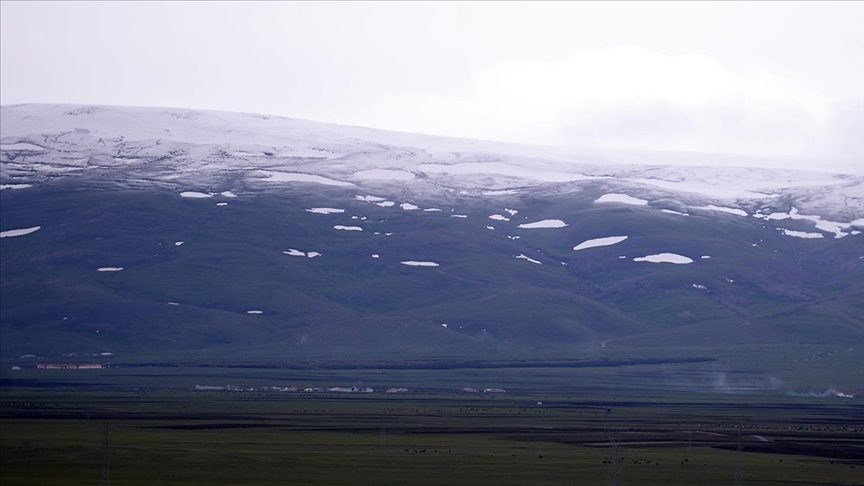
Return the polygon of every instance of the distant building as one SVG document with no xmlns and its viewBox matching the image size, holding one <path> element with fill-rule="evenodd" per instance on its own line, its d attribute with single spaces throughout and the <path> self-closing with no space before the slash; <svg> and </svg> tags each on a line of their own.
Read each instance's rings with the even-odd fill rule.
<svg viewBox="0 0 864 486">
<path fill-rule="evenodd" d="M 68 370 L 91 369 L 101 369 L 108 366 L 97 363 L 79 363 L 81 364 L 73 363 L 42 363 L 36 365 L 36 369 L 59 370 Z"/>
</svg>

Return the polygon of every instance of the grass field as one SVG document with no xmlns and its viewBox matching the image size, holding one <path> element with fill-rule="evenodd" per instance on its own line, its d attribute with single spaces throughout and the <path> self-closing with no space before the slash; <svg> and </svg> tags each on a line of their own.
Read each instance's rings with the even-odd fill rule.
<svg viewBox="0 0 864 486">
<path fill-rule="evenodd" d="M 582 368 L 338 369 L 215 368 L 195 366 L 135 367 L 80 371 L 3 370 L 0 406 L 1 483 L 5 485 L 50 485 L 97 484 L 105 473 L 114 485 L 166 484 L 419 485 L 461 484 L 520 485 L 604 485 L 615 468 L 625 484 L 714 485 L 735 484 L 736 473 L 747 484 L 772 485 L 862 484 L 864 480 L 864 410 L 860 399 L 794 396 L 773 390 L 712 392 L 706 388 L 671 387 L 656 379 L 657 374 L 694 377 L 713 363 L 691 363 Z M 306 393 L 265 391 L 265 386 L 375 386 L 376 393 Z M 507 388 L 506 394 L 462 393 L 464 386 Z M 233 386 L 255 391 L 194 391 L 196 385 Z M 411 388 L 411 394 L 382 394 L 387 385 Z M 727 379 L 730 384 L 746 379 L 733 373 Z"/>
</svg>

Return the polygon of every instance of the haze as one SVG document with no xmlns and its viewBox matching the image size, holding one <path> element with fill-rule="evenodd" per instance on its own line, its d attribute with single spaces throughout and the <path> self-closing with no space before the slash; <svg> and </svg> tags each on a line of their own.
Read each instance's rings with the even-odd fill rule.
<svg viewBox="0 0 864 486">
<path fill-rule="evenodd" d="M 0 104 L 37 102 L 179 107 L 262 113 L 396 130 L 538 144 L 754 155 L 771 158 L 746 163 L 864 175 L 864 2 L 665 3 L 519 2 L 248 3 L 4 2 L 0 4 Z"/>
</svg>

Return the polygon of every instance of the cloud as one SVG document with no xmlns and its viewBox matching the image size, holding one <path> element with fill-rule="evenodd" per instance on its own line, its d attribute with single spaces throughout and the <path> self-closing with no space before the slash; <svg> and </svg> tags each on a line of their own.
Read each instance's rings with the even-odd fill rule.
<svg viewBox="0 0 864 486">
<path fill-rule="evenodd" d="M 531 143 L 719 153 L 737 153 L 761 156 L 818 159 L 819 168 L 864 174 L 864 138 L 860 129 L 864 124 L 864 106 L 861 99 L 832 100 L 824 93 L 806 89 L 792 79 L 782 78 L 767 71 L 736 71 L 701 53 L 672 55 L 632 46 L 580 51 L 560 61 L 514 59 L 494 64 L 481 71 L 468 87 L 457 93 L 408 92 L 380 97 L 356 111 L 348 122 L 411 131 Z"/>
</svg>

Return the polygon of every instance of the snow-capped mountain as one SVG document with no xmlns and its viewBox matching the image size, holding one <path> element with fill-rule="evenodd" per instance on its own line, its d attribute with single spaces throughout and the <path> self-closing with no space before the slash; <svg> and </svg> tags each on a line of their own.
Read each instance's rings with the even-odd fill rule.
<svg viewBox="0 0 864 486">
<path fill-rule="evenodd" d="M 0 185 L 3 301 L 0 313 L 3 353 L 175 349 L 230 348 L 282 356 L 360 355 L 385 351 L 407 354 L 462 355 L 546 352 L 558 355 L 576 347 L 794 341 L 802 339 L 864 340 L 864 234 L 864 178 L 850 175 L 766 169 L 681 165 L 688 157 L 717 161 L 711 156 L 552 148 L 402 133 L 258 115 L 171 109 L 56 105 L 18 105 L 0 107 Z"/>
</svg>

